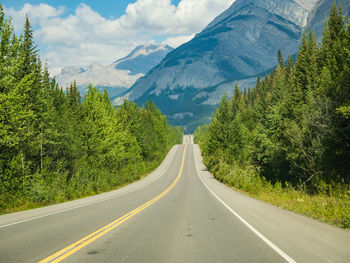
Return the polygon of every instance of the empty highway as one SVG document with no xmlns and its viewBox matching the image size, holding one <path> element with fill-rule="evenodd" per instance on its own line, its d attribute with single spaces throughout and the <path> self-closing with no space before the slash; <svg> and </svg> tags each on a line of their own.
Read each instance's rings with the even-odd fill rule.
<svg viewBox="0 0 350 263">
<path fill-rule="evenodd" d="M 254 199 L 233 190 L 215 180 L 205 167 L 202 161 L 198 145 L 194 145 L 191 136 L 185 136 L 183 145 L 177 145 L 170 151 L 160 167 L 144 179 L 112 192 L 47 207 L 0 216 L 0 262 L 227 262 L 350 262 L 350 232 L 284 210 Z"/>
</svg>

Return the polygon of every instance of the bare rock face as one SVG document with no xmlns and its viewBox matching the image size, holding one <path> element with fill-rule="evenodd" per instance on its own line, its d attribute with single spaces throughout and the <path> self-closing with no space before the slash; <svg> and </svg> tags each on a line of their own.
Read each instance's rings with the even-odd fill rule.
<svg viewBox="0 0 350 263">
<path fill-rule="evenodd" d="M 212 111 L 224 93 L 231 95 L 236 81 L 240 84 L 241 88 L 253 86 L 257 75 L 263 75 L 274 67 L 277 63 L 277 53 L 280 48 L 285 58 L 297 52 L 302 32 L 312 24 L 319 27 L 320 19 L 324 24 L 325 16 L 330 10 L 331 0 L 236 0 L 231 7 L 216 18 L 201 32 L 190 41 L 171 52 L 154 68 L 144 77 L 138 80 L 117 102 L 121 103 L 125 98 L 135 101 L 141 105 L 146 100 L 152 99 L 167 116 L 172 124 L 185 126 L 191 133 L 196 125 L 208 122 Z M 317 37 L 321 35 L 322 31 L 318 30 Z M 180 114 L 189 112 L 193 114 Z"/>
</svg>

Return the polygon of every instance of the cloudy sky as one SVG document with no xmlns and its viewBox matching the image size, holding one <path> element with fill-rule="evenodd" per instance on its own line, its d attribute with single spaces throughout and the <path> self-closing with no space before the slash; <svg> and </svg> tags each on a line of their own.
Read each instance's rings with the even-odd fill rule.
<svg viewBox="0 0 350 263">
<path fill-rule="evenodd" d="M 26 13 L 28 13 L 34 32 L 34 36 L 42 60 L 47 60 L 52 74 L 58 73 L 63 66 L 82 66 L 97 62 L 104 65 L 110 64 L 115 60 L 124 56 L 139 44 L 167 44 L 176 47 L 189 40 L 219 14 L 230 6 L 234 0 L 88 0 L 84 1 L 66 0 L 5 0 L 1 1 L 7 15 L 12 17 L 16 32 L 22 33 Z"/>
</svg>

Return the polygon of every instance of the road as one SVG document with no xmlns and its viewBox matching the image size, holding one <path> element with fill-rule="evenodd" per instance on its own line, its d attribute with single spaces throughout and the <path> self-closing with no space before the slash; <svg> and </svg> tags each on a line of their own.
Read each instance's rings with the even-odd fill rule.
<svg viewBox="0 0 350 263">
<path fill-rule="evenodd" d="M 235 191 L 216 181 L 203 165 L 198 146 L 193 144 L 191 136 L 185 136 L 183 145 L 174 146 L 158 169 L 142 180 L 115 191 L 87 198 L 47 207 L 6 215 L 0 216 L 0 262 L 152 262 L 350 262 L 350 232 L 284 210 L 254 199 Z"/>
</svg>

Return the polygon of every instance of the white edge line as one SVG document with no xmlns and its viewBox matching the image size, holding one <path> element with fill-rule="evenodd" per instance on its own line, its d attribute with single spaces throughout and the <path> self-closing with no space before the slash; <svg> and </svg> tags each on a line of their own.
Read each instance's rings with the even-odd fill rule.
<svg viewBox="0 0 350 263">
<path fill-rule="evenodd" d="M 276 252 L 289 263 L 296 263 L 296 261 L 289 256 L 284 252 L 276 245 L 267 238 L 257 230 L 244 219 L 236 212 L 230 207 L 219 197 L 215 194 L 213 190 L 211 190 L 201 177 L 199 173 L 199 170 L 197 164 L 195 153 L 194 153 L 195 167 L 196 165 L 197 174 L 199 178 L 212 195 L 221 203 L 235 216 L 244 224 L 255 234 L 261 239 Z M 193 146 L 193 150 L 194 152 L 194 147 Z"/>
<path fill-rule="evenodd" d="M 1 225 L 0 228 L 4 228 L 10 226 L 19 224 L 34 220 L 49 216 L 72 210 L 81 208 L 92 205 L 102 202 L 110 200 L 127 194 L 129 193 L 124 193 L 119 195 L 118 195 L 105 199 L 100 200 L 90 203 L 83 205 L 78 206 L 65 209 L 61 210 L 35 217 L 26 219 L 24 220 L 11 223 L 5 225 Z"/>
<path fill-rule="evenodd" d="M 130 192 L 127 192 L 104 199 L 98 200 L 97 201 L 82 205 L 69 208 L 57 211 L 51 213 L 38 216 L 15 222 L 3 225 L 0 225 L 0 229 L 3 228 L 23 223 L 31 221 L 42 218 L 61 213 L 76 209 L 77 209 L 92 205 L 106 201 L 112 200 L 112 199 L 126 195 L 142 189 L 161 178 L 169 167 L 171 165 L 166 165 L 168 166 L 161 172 L 161 176 L 160 176 L 153 181 L 150 182 L 145 185 Z M 173 163 L 169 162 L 169 164 Z M 175 158 L 175 153 L 174 156 Z"/>
</svg>

